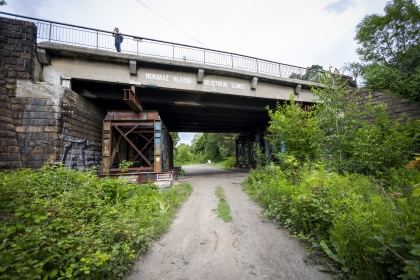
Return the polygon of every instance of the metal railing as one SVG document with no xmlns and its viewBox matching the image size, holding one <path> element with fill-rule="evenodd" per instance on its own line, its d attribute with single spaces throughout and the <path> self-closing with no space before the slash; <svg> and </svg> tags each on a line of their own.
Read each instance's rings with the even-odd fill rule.
<svg viewBox="0 0 420 280">
<path fill-rule="evenodd" d="M 320 82 L 323 71 L 315 70 L 271 61 L 243 55 L 187 45 L 168 42 L 126 34 L 121 34 L 124 38 L 121 48 L 122 52 L 168 59 L 180 61 L 185 61 L 200 64 L 212 65 L 235 69 L 245 70 L 280 77 L 317 82 Z M 112 32 L 56 22 L 0 12 L 0 15 L 4 15 L 10 18 L 31 21 L 37 26 L 37 42 L 47 41 L 88 47 L 92 48 L 110 50 L 115 49 L 114 38 Z"/>
</svg>

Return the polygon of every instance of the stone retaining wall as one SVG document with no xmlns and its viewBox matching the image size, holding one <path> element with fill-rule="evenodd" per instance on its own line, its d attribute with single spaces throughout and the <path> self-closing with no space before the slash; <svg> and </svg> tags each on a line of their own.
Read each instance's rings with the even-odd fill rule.
<svg viewBox="0 0 420 280">
<path fill-rule="evenodd" d="M 387 105 L 387 110 L 392 120 L 394 120 L 402 116 L 403 112 L 407 116 L 413 119 L 420 119 L 420 102 L 405 99 L 401 98 L 385 93 L 377 92 L 373 92 L 366 90 L 360 90 L 357 95 L 358 96 L 357 101 L 362 102 L 367 102 L 369 99 L 369 95 L 371 101 L 373 105 L 378 105 L 376 104 L 382 103 Z"/>
<path fill-rule="evenodd" d="M 23 21 L 0 17 L 0 169 L 5 169 L 16 168 L 20 166 L 21 161 L 16 134 L 16 128 L 13 116 L 13 106 L 17 79 L 33 79 L 36 67 L 35 51 L 36 45 L 36 27 L 33 23 Z"/>
<path fill-rule="evenodd" d="M 26 80 L 18 80 L 17 85 L 13 116 L 16 120 L 16 131 L 22 166 L 34 168 L 40 167 L 45 163 L 62 163 L 71 168 L 78 169 L 100 164 L 101 160 L 102 132 L 102 121 L 106 113 L 68 88 L 43 82 L 34 82 Z"/>
</svg>

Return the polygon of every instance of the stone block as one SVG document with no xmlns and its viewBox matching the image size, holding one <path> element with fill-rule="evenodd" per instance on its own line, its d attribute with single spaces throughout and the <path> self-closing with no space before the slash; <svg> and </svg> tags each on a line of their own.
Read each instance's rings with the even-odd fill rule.
<svg viewBox="0 0 420 280">
<path fill-rule="evenodd" d="M 6 43 L 10 45 L 20 45 L 18 44 L 22 41 L 17 39 L 8 38 Z"/>
<path fill-rule="evenodd" d="M 8 38 L 13 38 L 14 36 L 13 37 L 14 33 L 13 35 L 14 32 L 9 30 L 3 30 L 2 32 L 2 36 Z"/>
<path fill-rule="evenodd" d="M 17 61 L 18 61 L 16 58 L 6 57 L 4 59 L 3 57 L 3 62 L 4 64 L 8 64 L 17 65 Z"/>
<path fill-rule="evenodd" d="M 33 48 L 35 45 L 34 41 L 28 40 L 21 40 L 20 43 L 21 46 L 24 46 Z M 10 42 L 10 39 L 9 40 Z"/>
<path fill-rule="evenodd" d="M 41 120 L 37 120 L 37 124 L 40 126 L 48 126 L 49 122 L 49 120 L 47 119 L 39 119 Z"/>
<path fill-rule="evenodd" d="M 31 133 L 36 132 L 42 132 L 42 128 L 38 126 L 28 126 L 26 130 L 28 132 L 33 132 Z"/>
<path fill-rule="evenodd" d="M 17 139 L 9 138 L 7 138 L 3 139 L 5 138 L 1 139 L 1 145 L 4 146 L 17 146 Z"/>
<path fill-rule="evenodd" d="M 9 146 L 8 149 L 8 153 L 19 153 L 19 148 L 16 146 Z"/>
<path fill-rule="evenodd" d="M 7 72 L 7 77 L 10 78 L 17 78 L 18 74 L 17 72 L 11 71 L 7 71 L 6 74 Z"/>
<path fill-rule="evenodd" d="M 13 37 L 17 39 L 25 39 L 26 37 L 26 35 L 18 32 L 13 32 Z"/>
<path fill-rule="evenodd" d="M 13 117 L 12 112 L 10 110 L 6 110 L 2 109 L 4 110 L 0 110 L 0 116 L 11 118 Z"/>
<path fill-rule="evenodd" d="M 0 51 L 0 56 L 6 57 L 10 56 L 10 51 L 2 49 Z"/>
<path fill-rule="evenodd" d="M 1 116 L 0 117 L 0 122 L 5 123 L 13 124 L 11 123 L 13 123 L 13 119 L 11 117 Z"/>
<path fill-rule="evenodd" d="M 21 53 L 19 54 L 21 58 L 26 59 L 31 59 L 32 57 L 31 53 Z"/>
<path fill-rule="evenodd" d="M 21 79 L 29 79 L 31 78 L 31 74 L 27 72 L 18 72 L 18 78 Z"/>
<path fill-rule="evenodd" d="M 25 132 L 25 128 L 27 127 L 23 126 L 16 126 L 16 132 L 20 133 L 21 132 Z"/>
</svg>

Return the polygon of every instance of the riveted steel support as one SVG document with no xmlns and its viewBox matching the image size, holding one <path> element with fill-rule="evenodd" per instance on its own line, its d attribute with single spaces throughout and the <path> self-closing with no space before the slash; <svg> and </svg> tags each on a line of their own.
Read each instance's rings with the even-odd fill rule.
<svg viewBox="0 0 420 280">
<path fill-rule="evenodd" d="M 155 140 L 154 151 L 154 172 L 161 172 L 162 170 L 162 155 L 161 128 L 161 122 L 159 121 L 155 121 L 154 126 L 154 136 Z"/>
<path fill-rule="evenodd" d="M 110 163 L 111 153 L 111 147 L 112 143 L 111 141 L 112 133 L 111 122 L 109 121 L 104 121 L 103 123 L 102 154 L 102 173 L 108 175 L 109 175 L 111 161 Z"/>
</svg>

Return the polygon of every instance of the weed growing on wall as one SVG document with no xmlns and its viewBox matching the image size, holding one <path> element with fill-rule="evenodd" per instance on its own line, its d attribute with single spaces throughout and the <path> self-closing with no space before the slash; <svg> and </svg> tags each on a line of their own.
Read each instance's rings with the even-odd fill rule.
<svg viewBox="0 0 420 280">
<path fill-rule="evenodd" d="M 0 229 L 0 279 L 121 279 L 138 255 L 145 250 L 150 242 L 166 231 L 177 207 L 188 197 L 192 190 L 190 185 L 182 184 L 165 191 L 159 191 L 154 184 L 139 185 L 126 183 L 122 180 L 114 179 L 99 179 L 94 171 L 78 172 L 74 170 L 67 170 L 62 166 L 45 166 L 39 170 L 26 169 L 0 173 L 0 217 L 2 221 Z"/>
</svg>

